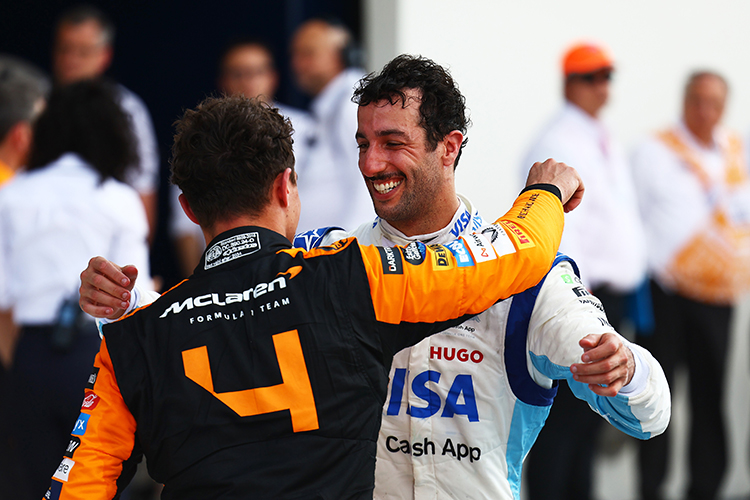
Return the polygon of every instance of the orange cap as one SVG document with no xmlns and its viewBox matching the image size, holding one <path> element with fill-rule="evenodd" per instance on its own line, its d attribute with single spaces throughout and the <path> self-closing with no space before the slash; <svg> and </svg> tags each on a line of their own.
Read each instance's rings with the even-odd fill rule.
<svg viewBox="0 0 750 500">
<path fill-rule="evenodd" d="M 585 74 L 608 68 L 613 68 L 613 62 L 606 50 L 602 47 L 590 43 L 576 44 L 568 50 L 563 58 L 563 70 L 566 77 L 572 74 Z"/>
</svg>

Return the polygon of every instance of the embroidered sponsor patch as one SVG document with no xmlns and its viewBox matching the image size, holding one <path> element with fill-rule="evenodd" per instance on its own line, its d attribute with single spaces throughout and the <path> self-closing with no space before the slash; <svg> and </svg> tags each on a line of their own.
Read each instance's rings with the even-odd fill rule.
<svg viewBox="0 0 750 500">
<path fill-rule="evenodd" d="M 93 390 L 94 388 L 95 383 L 97 379 L 99 370 L 99 367 L 94 367 L 92 373 L 91 373 L 87 382 L 86 388 L 89 389 Z"/>
<path fill-rule="evenodd" d="M 397 248 L 383 247 L 378 247 L 380 254 L 384 274 L 403 274 L 403 264 L 401 254 Z"/>
<path fill-rule="evenodd" d="M 426 248 L 424 244 L 420 242 L 413 242 L 403 248 L 403 252 L 404 258 L 407 262 L 413 265 L 420 265 L 424 262 L 426 254 Z"/>
<path fill-rule="evenodd" d="M 467 245 L 476 263 L 492 260 L 498 258 L 488 239 L 484 236 L 479 234 L 472 233 L 464 236 Z"/>
<path fill-rule="evenodd" d="M 535 244 L 525 233 L 519 226 L 514 223 L 510 221 L 501 221 L 502 224 L 508 229 L 507 234 L 515 241 L 516 245 L 519 249 L 530 248 L 535 246 Z"/>
<path fill-rule="evenodd" d="M 495 251 L 498 256 L 502 256 L 514 253 L 516 249 L 506 231 L 504 228 L 497 224 L 493 224 L 484 228 L 480 231 L 490 242 Z"/>
<path fill-rule="evenodd" d="M 213 245 L 206 251 L 204 269 L 210 269 L 234 260 L 254 253 L 260 250 L 261 246 L 258 232 L 250 232 L 236 235 L 218 242 Z"/>
<path fill-rule="evenodd" d="M 87 427 L 88 422 L 91 415 L 87 414 L 81 413 L 75 423 L 74 428 L 71 434 L 75 435 L 80 436 L 84 435 L 86 433 Z"/>
<path fill-rule="evenodd" d="M 430 248 L 432 251 L 432 260 L 433 270 L 446 270 L 453 269 L 455 266 L 451 253 L 444 245 L 431 245 Z"/>
<path fill-rule="evenodd" d="M 68 444 L 64 453 L 64 457 L 72 458 L 73 454 L 81 444 L 81 439 L 75 436 L 71 436 L 71 438 Z"/>
<path fill-rule="evenodd" d="M 66 482 L 68 481 L 70 472 L 74 466 L 75 462 L 68 458 L 63 458 L 54 475 L 53 474 L 53 478 Z"/>
<path fill-rule="evenodd" d="M 85 395 L 82 405 L 81 410 L 93 410 L 98 404 L 100 400 L 99 396 L 92 392 Z"/>
<path fill-rule="evenodd" d="M 454 256 L 458 267 L 464 267 L 473 266 L 474 262 L 467 247 L 463 240 L 455 240 L 447 244 L 446 246 L 451 252 Z"/>
</svg>

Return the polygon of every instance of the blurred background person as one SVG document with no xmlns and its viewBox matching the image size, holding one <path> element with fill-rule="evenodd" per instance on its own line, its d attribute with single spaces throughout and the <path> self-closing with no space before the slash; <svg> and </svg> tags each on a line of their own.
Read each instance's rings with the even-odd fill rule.
<svg viewBox="0 0 750 500">
<path fill-rule="evenodd" d="M 618 331 L 623 331 L 627 297 L 646 281 L 646 249 L 631 172 L 623 151 L 600 118 L 601 112 L 609 100 L 611 78 L 614 72 L 614 62 L 607 50 L 598 44 L 585 43 L 572 46 L 565 54 L 562 61 L 565 103 L 562 110 L 550 121 L 533 143 L 523 164 L 527 170 L 531 158 L 552 158 L 570 165 L 578 170 L 586 186 L 586 202 L 574 213 L 566 214 L 565 229 L 559 250 L 575 259 L 583 271 L 581 277 L 588 291 L 600 299 L 610 322 Z M 561 386 L 547 421 L 528 457 L 526 467 L 529 481 L 528 490 L 530 500 L 591 500 L 593 460 L 597 442 L 595 430 L 601 427 L 602 420 L 574 397 L 567 386 Z"/>
<path fill-rule="evenodd" d="M 221 55 L 218 69 L 217 86 L 221 92 L 230 95 L 243 95 L 247 97 L 256 97 L 279 109 L 280 113 L 291 120 L 294 130 L 294 149 L 295 163 L 298 167 L 304 163 L 310 139 L 311 118 L 307 112 L 275 101 L 275 97 L 279 84 L 279 76 L 270 47 L 260 40 L 252 38 L 244 38 L 232 41 Z M 181 208 L 178 199 L 180 190 L 171 184 L 170 189 L 171 214 L 170 229 L 183 277 L 190 276 L 199 261 L 205 247 L 205 240 L 200 227 L 188 219 Z"/>
<path fill-rule="evenodd" d="M 45 96 L 49 89 L 49 82 L 42 72 L 27 62 L 7 54 L 0 54 L 0 187 L 12 177 L 26 163 L 32 140 L 32 127 L 34 121 L 44 107 Z"/>
<path fill-rule="evenodd" d="M 0 273 L 4 278 L 0 283 L 0 310 L 11 315 L 20 332 L 8 380 L 11 399 L 0 406 L 12 413 L 13 421 L 0 429 L 0 442 L 7 444 L 2 453 L 13 458 L 12 468 L 0 470 L 12 498 L 41 498 L 59 462 L 59 455 L 71 441 L 71 424 L 78 414 L 93 360 L 100 342 L 95 323 L 78 308 L 79 269 L 93 256 L 102 252 L 114 259 L 143 266 L 143 276 L 148 277 L 147 220 L 137 192 L 122 182 L 127 168 L 138 159 L 127 116 L 116 102 L 116 88 L 102 81 L 91 80 L 60 87 L 52 92 L 46 108 L 34 126 L 34 140 L 27 167 L 0 190 Z"/>
<path fill-rule="evenodd" d="M 6 54 L 0 54 L 0 189 L 27 163 L 28 155 L 32 143 L 33 125 L 44 105 L 49 83 L 42 72 L 25 61 Z M 13 421 L 12 399 L 9 395 L 6 372 L 10 367 L 18 330 L 9 311 L 0 310 L 0 428 L 5 429 L 9 428 Z M 14 466 L 13 458 L 7 453 L 0 453 L 0 471 L 11 471 Z M 10 492 L 10 474 L 5 472 L 0 472 L 0 491 Z M 10 445 L 7 433 L 0 431 L 0 449 L 8 450 Z M 2 264 L 0 264 L 0 288 L 7 279 Z M 0 242 L 5 238 L 0 235 Z"/>
<path fill-rule="evenodd" d="M 300 200 L 305 208 L 301 216 L 298 229 L 302 231 L 327 226 L 338 226 L 351 231 L 363 221 L 373 219 L 375 214 L 365 183 L 357 168 L 358 150 L 355 135 L 357 128 L 357 106 L 352 100 L 354 86 L 364 74 L 357 60 L 356 45 L 349 30 L 338 22 L 313 18 L 299 26 L 291 41 L 291 65 L 297 84 L 302 91 L 313 98 L 310 107 L 314 123 L 307 158 L 298 167 Z"/>
<path fill-rule="evenodd" d="M 56 84 L 65 84 L 103 76 L 112 63 L 114 52 L 115 27 L 108 15 L 98 8 L 90 5 L 79 5 L 64 11 L 60 16 L 56 24 L 53 49 L 53 73 Z M 130 117 L 139 160 L 128 167 L 125 181 L 137 190 L 143 203 L 148 218 L 151 236 L 155 230 L 157 214 L 157 197 L 159 177 L 159 152 L 151 118 L 145 103 L 135 94 L 120 84 L 116 86 L 118 102 Z"/>
<path fill-rule="evenodd" d="M 712 499 L 717 497 L 726 466 L 727 447 L 722 406 L 731 314 L 736 300 L 750 288 L 750 186 L 740 137 L 720 126 L 728 94 L 728 84 L 721 75 L 705 70 L 690 75 L 684 90 L 682 121 L 648 138 L 635 152 L 633 159 L 641 211 L 649 244 L 649 268 L 654 306 L 655 328 L 652 336 L 639 336 L 639 341 L 659 359 L 671 384 L 677 367 L 687 367 L 689 386 L 689 465 L 687 499 Z M 669 431 L 651 442 L 639 444 L 640 492 L 644 500 L 664 498 L 662 488 L 668 465 Z"/>
</svg>

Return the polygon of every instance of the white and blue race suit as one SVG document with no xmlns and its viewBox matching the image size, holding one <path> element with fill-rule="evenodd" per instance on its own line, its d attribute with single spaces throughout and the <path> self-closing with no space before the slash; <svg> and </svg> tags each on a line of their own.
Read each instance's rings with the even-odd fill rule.
<svg viewBox="0 0 750 500">
<path fill-rule="evenodd" d="M 521 465 L 544 424 L 557 390 L 558 380 L 566 379 L 575 394 L 615 427 L 642 440 L 665 431 L 671 415 L 670 389 L 660 365 L 648 351 L 623 339 L 636 359 L 636 371 L 632 381 L 613 398 L 599 396 L 571 378 L 570 365 L 579 362 L 583 352 L 578 340 L 591 333 L 614 332 L 598 299 L 585 290 L 573 259 L 559 254 L 551 270 L 537 286 L 503 301 L 465 323 L 428 338 L 413 347 L 402 350 L 394 357 L 379 437 L 374 498 L 379 499 L 520 499 Z M 460 235 L 492 230 L 464 197 L 451 223 L 440 232 L 408 238 L 379 217 L 350 233 L 334 228 L 324 228 L 297 235 L 293 246 L 308 248 L 330 244 L 343 237 L 356 236 L 361 243 L 386 246 L 405 245 L 416 239 L 427 244 L 446 244 Z M 456 254 L 459 265 L 463 256 Z"/>
</svg>

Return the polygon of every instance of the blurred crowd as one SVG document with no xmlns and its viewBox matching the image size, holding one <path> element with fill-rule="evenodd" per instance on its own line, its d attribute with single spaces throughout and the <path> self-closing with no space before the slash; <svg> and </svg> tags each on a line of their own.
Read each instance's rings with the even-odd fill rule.
<svg viewBox="0 0 750 500">
<path fill-rule="evenodd" d="M 65 449 L 72 453 L 71 426 L 79 412 L 82 390 L 100 341 L 96 325 L 78 308 L 79 275 L 94 255 L 139 268 L 141 286 L 149 281 L 149 246 L 155 236 L 161 163 L 148 106 L 135 93 L 106 76 L 114 55 L 115 27 L 106 13 L 92 6 L 79 6 L 63 12 L 55 25 L 51 76 L 11 54 L 0 54 L 0 447 L 0 498 L 42 497 Z M 727 434 L 722 411 L 731 319 L 736 302 L 750 287 L 750 185 L 744 138 L 721 125 L 730 85 L 721 74 L 700 68 L 685 81 L 682 115 L 627 153 L 601 118 L 618 65 L 603 45 L 577 44 L 564 54 L 561 69 L 565 102 L 530 145 L 521 169 L 550 157 L 577 168 L 587 188 L 581 208 L 567 215 L 561 251 L 577 259 L 586 289 L 601 300 L 611 324 L 619 331 L 628 331 L 661 362 L 671 386 L 677 369 L 687 367 L 690 390 L 689 472 L 686 499 L 716 499 L 727 465 Z M 275 100 L 280 79 L 272 50 L 263 39 L 230 39 L 218 62 L 217 92 L 257 98 L 278 110 L 293 123 L 295 160 L 303 209 L 298 232 L 329 226 L 351 229 L 375 217 L 370 197 L 357 168 L 357 105 L 351 101 L 353 87 L 364 75 L 357 45 L 346 25 L 331 19 L 310 19 L 297 28 L 288 46 L 296 86 L 311 99 L 308 109 L 297 109 Z M 601 418 L 561 386 L 550 415 L 526 463 L 529 500 L 592 499 L 592 473 Z M 182 277 L 191 275 L 205 248 L 204 234 L 179 208 L 179 189 L 171 186 L 169 232 Z M 663 498 L 670 432 L 639 444 L 639 493 L 644 500 Z M 160 288 L 158 276 L 150 286 Z"/>
</svg>

